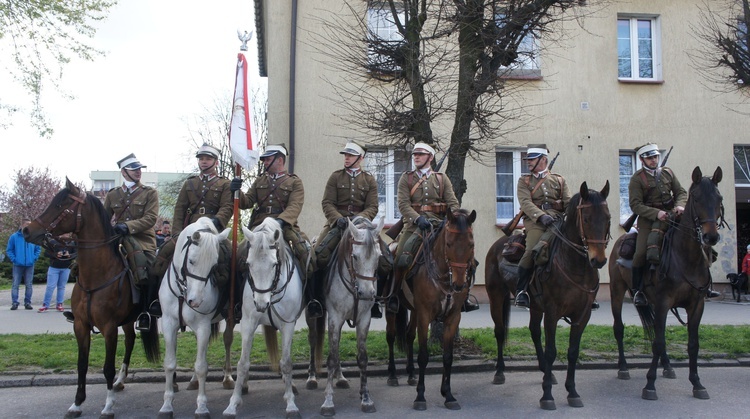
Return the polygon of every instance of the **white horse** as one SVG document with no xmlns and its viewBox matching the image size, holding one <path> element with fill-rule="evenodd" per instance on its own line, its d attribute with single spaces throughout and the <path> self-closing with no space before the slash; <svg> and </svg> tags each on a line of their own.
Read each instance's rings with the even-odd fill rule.
<svg viewBox="0 0 750 419">
<path fill-rule="evenodd" d="M 177 240 L 173 260 L 162 281 L 159 292 L 159 298 L 163 311 L 162 326 L 166 349 L 164 361 L 166 380 L 163 406 L 159 412 L 158 418 L 171 418 L 173 414 L 172 400 L 177 387 L 174 381 L 176 362 L 176 342 L 178 329 L 187 326 L 196 333 L 197 347 L 194 376 L 198 383 L 196 418 L 210 418 L 205 389 L 205 385 L 208 368 L 206 353 L 210 338 L 215 337 L 218 333 L 218 323 L 221 319 L 220 312 L 220 294 L 213 271 L 218 262 L 221 242 L 226 240 L 231 230 L 227 229 L 219 234 L 209 218 L 204 217 L 183 229 Z M 224 373 L 225 389 L 227 386 L 227 378 L 232 381 L 230 360 L 228 347 Z"/>
<path fill-rule="evenodd" d="M 243 226 L 245 238 L 243 244 L 248 246 L 247 264 L 248 268 L 247 284 L 244 288 L 241 325 L 242 343 L 241 355 L 237 367 L 237 377 L 233 394 L 227 407 L 223 413 L 224 417 L 234 418 L 237 414 L 237 408 L 241 403 L 242 388 L 247 386 L 253 340 L 258 325 L 263 325 L 266 344 L 272 367 L 280 366 L 285 387 L 286 414 L 287 418 L 297 418 L 301 416 L 296 405 L 292 377 L 291 347 L 295 324 L 303 308 L 303 286 L 299 272 L 299 267 L 295 262 L 290 246 L 284 241 L 282 231 L 276 220 L 268 217 L 252 232 Z M 282 354 L 279 360 L 276 329 L 282 332 Z"/>
<path fill-rule="evenodd" d="M 328 376 L 324 402 L 320 410 L 321 415 L 330 416 L 336 415 L 333 400 L 333 382 L 336 378 L 336 387 L 349 388 L 348 382 L 341 372 L 339 349 L 342 325 L 348 320 L 356 328 L 357 340 L 357 361 L 360 372 L 360 385 L 361 411 L 367 413 L 372 413 L 376 411 L 374 402 L 370 396 L 367 384 L 367 365 L 368 361 L 366 341 L 371 319 L 371 311 L 377 292 L 376 273 L 381 252 L 378 240 L 384 221 L 382 217 L 376 228 L 367 218 L 355 217 L 354 221 L 350 221 L 332 258 L 328 268 L 326 286 L 326 309 L 328 316 L 329 353 L 327 362 Z"/>
</svg>

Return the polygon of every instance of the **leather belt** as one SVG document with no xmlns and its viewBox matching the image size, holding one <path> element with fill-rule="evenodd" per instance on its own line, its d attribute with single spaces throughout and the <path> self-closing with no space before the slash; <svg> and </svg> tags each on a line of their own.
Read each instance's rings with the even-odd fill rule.
<svg viewBox="0 0 750 419">
<path fill-rule="evenodd" d="M 200 207 L 193 211 L 192 209 L 188 209 L 188 214 L 198 214 L 203 215 L 207 214 L 211 215 L 215 214 L 215 211 L 210 210 L 205 207 Z"/>
<path fill-rule="evenodd" d="M 283 209 L 279 208 L 276 208 L 272 206 L 263 206 L 265 207 L 260 207 L 256 210 L 260 212 L 258 213 L 267 214 L 279 214 L 283 212 Z"/>
<path fill-rule="evenodd" d="M 554 202 L 552 203 L 546 202 L 542 204 L 541 203 L 540 207 L 542 210 L 546 210 L 553 209 L 558 211 L 562 211 L 562 203 L 560 202 Z"/>
<path fill-rule="evenodd" d="M 336 205 L 338 206 L 336 208 L 340 211 L 347 211 L 353 214 L 355 214 L 363 211 L 364 207 L 363 206 L 351 205 Z"/>
<path fill-rule="evenodd" d="M 416 211 L 421 213 L 424 212 L 431 212 L 436 214 L 441 215 L 445 214 L 447 210 L 447 204 L 443 203 L 437 203 L 433 204 L 428 204 L 424 205 L 418 204 L 412 204 L 412 208 Z"/>
</svg>

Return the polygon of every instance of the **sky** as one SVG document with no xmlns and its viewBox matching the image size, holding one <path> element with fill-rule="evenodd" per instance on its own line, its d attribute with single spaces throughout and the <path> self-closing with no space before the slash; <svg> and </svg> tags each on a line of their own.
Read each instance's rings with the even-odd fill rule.
<svg viewBox="0 0 750 419">
<path fill-rule="evenodd" d="M 40 138 L 38 132 L 30 126 L 28 115 L 16 115 L 11 128 L 0 131 L 0 141 L 4 150 L 5 162 L 0 168 L 0 187 L 10 187 L 12 175 L 19 169 L 34 166 L 40 168 L 49 167 L 54 176 L 91 186 L 89 172 L 97 170 L 118 170 L 117 161 L 132 153 L 148 167 L 145 171 L 172 172 L 191 172 L 196 166 L 195 147 L 190 143 L 186 120 L 206 112 L 219 97 L 229 100 L 234 89 L 237 55 L 241 43 L 237 37 L 237 29 L 254 31 L 253 4 L 252 0 L 219 0 L 210 2 L 195 0 L 121 0 L 110 12 L 108 19 L 95 25 L 98 29 L 93 41 L 94 46 L 105 51 L 107 55 L 90 62 L 75 60 L 65 67 L 61 86 L 76 97 L 70 101 L 51 90 L 45 91 L 44 105 L 55 132 L 51 139 Z M 4 101 L 28 107 L 25 93 L 0 77 Z M 263 83 L 258 75 L 254 36 L 246 53 L 251 86 Z"/>
</svg>

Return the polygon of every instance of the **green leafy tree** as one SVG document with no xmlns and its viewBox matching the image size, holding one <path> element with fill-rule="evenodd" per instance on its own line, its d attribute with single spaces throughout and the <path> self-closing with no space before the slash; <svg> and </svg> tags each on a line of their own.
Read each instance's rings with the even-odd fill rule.
<svg viewBox="0 0 750 419">
<path fill-rule="evenodd" d="M 105 19 L 111 7 L 116 4 L 116 0 L 0 0 L 0 59 L 6 72 L 28 93 L 30 109 L 28 111 L 31 123 L 42 136 L 50 136 L 54 133 L 45 115 L 42 103 L 43 92 L 48 84 L 59 91 L 64 67 L 74 58 L 90 61 L 104 54 L 89 43 L 97 31 L 91 24 Z M 17 103 L 7 103 L 0 98 L 0 128 L 6 128 L 10 124 L 11 116 L 21 109 Z"/>
</svg>

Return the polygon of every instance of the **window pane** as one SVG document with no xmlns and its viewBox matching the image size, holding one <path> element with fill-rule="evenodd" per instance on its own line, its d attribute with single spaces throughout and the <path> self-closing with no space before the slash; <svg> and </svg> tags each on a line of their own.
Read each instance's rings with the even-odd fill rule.
<svg viewBox="0 0 750 419">
<path fill-rule="evenodd" d="M 630 37 L 630 24 L 629 19 L 618 19 L 617 28 L 617 35 L 618 39 L 629 39 Z"/>
<path fill-rule="evenodd" d="M 388 163 L 387 158 L 387 152 L 378 150 L 376 151 L 369 151 L 366 155 L 363 169 L 375 175 L 378 189 L 378 200 L 379 204 L 378 211 L 378 216 L 386 217 L 386 203 L 387 197 L 386 193 L 387 181 L 387 167 Z"/>
<path fill-rule="evenodd" d="M 652 39 L 651 28 L 651 20 L 638 20 L 637 26 L 638 34 L 638 39 L 648 39 L 648 40 Z"/>
<path fill-rule="evenodd" d="M 750 184 L 750 146 L 734 146 L 734 168 L 735 184 Z"/>
<path fill-rule="evenodd" d="M 623 222 L 632 214 L 632 212 L 629 206 L 629 195 L 628 188 L 630 180 L 634 172 L 634 154 L 620 154 L 619 159 L 619 186 L 620 208 L 620 221 Z"/>
</svg>

